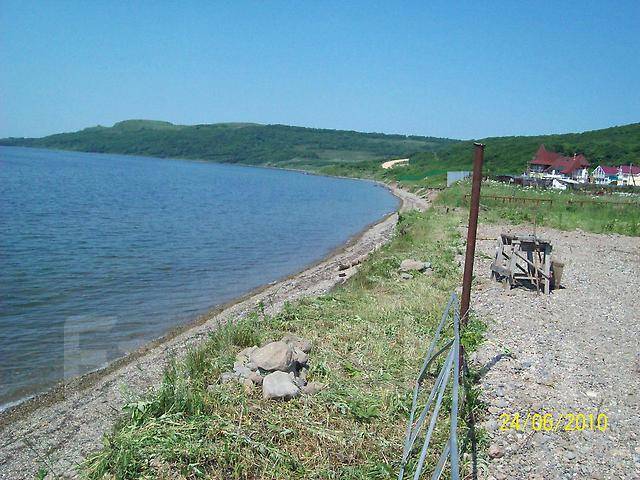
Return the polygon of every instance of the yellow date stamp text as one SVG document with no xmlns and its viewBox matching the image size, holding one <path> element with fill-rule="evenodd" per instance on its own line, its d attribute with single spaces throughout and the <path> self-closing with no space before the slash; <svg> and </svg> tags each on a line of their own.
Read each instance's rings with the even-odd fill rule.
<svg viewBox="0 0 640 480">
<path fill-rule="evenodd" d="M 517 413 L 503 413 L 499 415 L 500 422 L 499 431 L 541 431 L 545 432 L 566 431 L 596 431 L 605 432 L 608 427 L 608 416 L 604 413 L 580 413 L 576 412 L 562 413 L 530 413 L 522 414 Z"/>
</svg>

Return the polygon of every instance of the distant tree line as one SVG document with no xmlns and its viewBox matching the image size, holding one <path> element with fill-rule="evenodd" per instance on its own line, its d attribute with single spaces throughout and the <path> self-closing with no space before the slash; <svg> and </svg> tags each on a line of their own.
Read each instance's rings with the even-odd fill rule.
<svg viewBox="0 0 640 480">
<path fill-rule="evenodd" d="M 117 123 L 112 127 L 98 126 L 71 133 L 63 133 L 40 138 L 12 138 L 0 140 L 1 145 L 24 146 L 103 153 L 110 153 L 208 160 L 218 162 L 263 165 L 301 164 L 319 165 L 343 161 L 347 162 L 363 159 L 383 159 L 397 155 L 409 155 L 421 151 L 436 149 L 453 141 L 447 139 L 335 130 L 317 129 L 279 125 L 235 124 L 221 124 L 186 126 L 174 125 L 166 122 L 131 120 Z"/>
</svg>

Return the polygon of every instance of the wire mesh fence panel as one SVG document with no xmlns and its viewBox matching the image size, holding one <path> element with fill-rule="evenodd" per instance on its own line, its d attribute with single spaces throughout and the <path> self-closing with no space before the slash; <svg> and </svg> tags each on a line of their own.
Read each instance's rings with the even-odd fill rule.
<svg viewBox="0 0 640 480">
<path fill-rule="evenodd" d="M 451 383 L 451 405 L 449 413 L 449 435 L 433 471 L 431 475 L 432 479 L 440 479 L 449 459 L 451 479 L 459 480 L 459 455 L 457 433 L 457 425 L 459 404 L 460 346 L 460 303 L 456 294 L 452 293 L 442 315 L 426 354 L 413 391 L 413 399 L 406 431 L 402 459 L 398 480 L 409 478 L 406 471 L 409 464 L 415 457 L 419 447 L 419 453 L 412 479 L 418 480 L 423 473 L 431 442 L 438 423 L 447 420 L 446 415 L 440 415 L 446 390 Z M 426 402 L 417 416 L 420 395 L 423 390 L 423 384 L 429 369 L 444 354 L 445 360 L 428 395 Z M 438 349 L 438 344 L 442 338 L 443 330 L 450 320 L 453 324 L 453 338 L 446 341 L 444 345 Z M 426 424 L 426 433 L 422 434 Z"/>
</svg>

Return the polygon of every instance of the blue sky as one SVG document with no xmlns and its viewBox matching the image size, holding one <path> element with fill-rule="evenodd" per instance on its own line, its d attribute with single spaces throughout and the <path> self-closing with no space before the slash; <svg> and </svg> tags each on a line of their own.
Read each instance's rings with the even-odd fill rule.
<svg viewBox="0 0 640 480">
<path fill-rule="evenodd" d="M 94 1 L 86 2 L 2 0 L 0 11 L 0 136 L 38 136 L 133 118 L 159 119 L 184 124 L 241 121 L 467 138 L 581 131 L 640 121 L 640 1 L 512 2 L 391 2 L 287 1 L 243 2 Z"/>
</svg>

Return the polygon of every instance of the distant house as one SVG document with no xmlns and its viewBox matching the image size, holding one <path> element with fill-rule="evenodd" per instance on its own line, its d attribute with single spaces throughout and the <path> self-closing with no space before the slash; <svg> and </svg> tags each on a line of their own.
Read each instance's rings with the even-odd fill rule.
<svg viewBox="0 0 640 480">
<path fill-rule="evenodd" d="M 618 167 L 606 166 L 600 165 L 594 169 L 592 173 L 593 180 L 595 184 L 606 185 L 618 182 Z"/>
<path fill-rule="evenodd" d="M 571 157 L 564 156 L 559 153 L 548 150 L 541 144 L 529 166 L 530 175 L 535 177 L 557 179 L 570 179 L 582 183 L 587 183 L 589 178 L 588 171 L 589 161 L 581 154 L 575 154 Z"/>
<path fill-rule="evenodd" d="M 640 166 L 624 165 L 619 167 L 618 168 L 618 185 L 627 185 L 640 186 Z"/>
<path fill-rule="evenodd" d="M 640 186 L 640 167 L 636 166 L 626 165 L 616 167 L 599 165 L 592 173 L 594 183 L 608 185 L 606 184 L 625 185 Z"/>
</svg>

